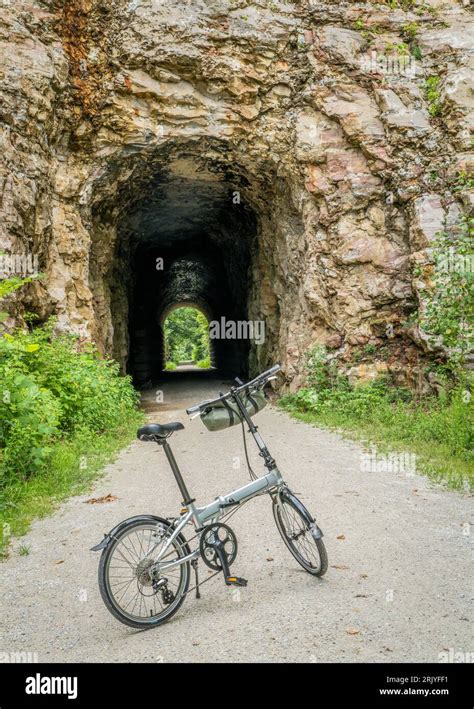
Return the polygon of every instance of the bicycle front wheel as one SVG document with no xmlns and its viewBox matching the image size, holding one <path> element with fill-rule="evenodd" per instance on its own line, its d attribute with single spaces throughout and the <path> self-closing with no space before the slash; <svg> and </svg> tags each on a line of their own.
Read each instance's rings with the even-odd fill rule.
<svg viewBox="0 0 474 709">
<path fill-rule="evenodd" d="M 167 520 L 157 518 L 153 520 L 140 520 L 132 519 L 124 525 L 103 551 L 99 566 L 99 587 L 103 601 L 112 615 L 123 623 L 135 628 L 148 628 L 160 625 L 171 618 L 183 603 L 189 585 L 190 573 L 189 562 L 184 562 L 171 568 L 161 575 L 153 573 L 153 563 L 172 531 L 171 525 Z M 173 541 L 165 556 L 167 562 L 174 561 L 185 556 L 189 551 L 184 537 L 180 534 Z"/>
<path fill-rule="evenodd" d="M 293 556 L 308 573 L 320 577 L 326 573 L 328 566 L 328 561 L 326 549 L 322 538 L 316 538 L 310 515 L 293 494 L 278 495 L 273 502 L 273 513 L 277 527 L 285 544 Z"/>
</svg>

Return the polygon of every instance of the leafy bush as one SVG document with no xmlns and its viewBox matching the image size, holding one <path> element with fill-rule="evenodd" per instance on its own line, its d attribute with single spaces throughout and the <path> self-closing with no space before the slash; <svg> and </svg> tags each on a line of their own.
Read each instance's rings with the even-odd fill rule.
<svg viewBox="0 0 474 709">
<path fill-rule="evenodd" d="M 51 446 L 60 438 L 83 430 L 98 435 L 116 427 L 136 409 L 138 397 L 128 377 L 120 376 L 118 365 L 102 358 L 92 345 L 79 346 L 77 339 L 69 335 L 57 335 L 53 333 L 54 321 L 31 332 L 22 330 L 0 337 L 0 487 L 16 478 L 27 479 L 45 469 L 51 452 Z"/>
<path fill-rule="evenodd" d="M 0 408 L 0 467 L 4 484 L 14 476 L 25 480 L 33 473 L 44 467 L 51 451 L 50 441 L 59 433 L 60 404 L 47 389 L 40 388 L 33 379 L 21 373 L 17 373 L 7 380 L 0 369 L 0 385 L 2 389 L 2 404 Z"/>
<path fill-rule="evenodd" d="M 432 342 L 440 341 L 448 351 L 448 363 L 455 374 L 460 377 L 466 357 L 474 348 L 474 276 L 473 233 L 474 219 L 463 217 L 451 232 L 439 232 L 433 246 L 433 257 L 435 265 L 431 280 L 431 287 L 424 292 L 425 308 L 418 320 L 420 327 L 429 335 Z"/>
<path fill-rule="evenodd" d="M 328 358 L 326 349 L 323 345 L 315 344 L 306 352 L 304 365 L 308 382 L 312 388 L 321 389 L 344 389 L 348 387 L 347 378 L 339 374 L 336 369 L 337 365 L 336 361 Z"/>
<path fill-rule="evenodd" d="M 165 370 L 167 371 L 171 371 L 176 369 L 177 367 L 176 363 L 171 361 L 167 361 L 165 365 Z"/>
<path fill-rule="evenodd" d="M 209 369 L 211 366 L 211 361 L 209 355 L 207 358 L 200 360 L 196 363 L 197 365 L 197 367 L 204 369 Z"/>
</svg>

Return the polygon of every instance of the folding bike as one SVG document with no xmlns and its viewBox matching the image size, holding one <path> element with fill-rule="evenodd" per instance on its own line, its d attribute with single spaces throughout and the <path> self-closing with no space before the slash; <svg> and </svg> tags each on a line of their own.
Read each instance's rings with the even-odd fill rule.
<svg viewBox="0 0 474 709">
<path fill-rule="evenodd" d="M 261 392 L 268 382 L 275 377 L 281 366 L 276 365 L 245 384 L 238 379 L 230 391 L 213 400 L 204 401 L 187 409 L 187 415 L 205 417 L 217 407 L 232 405 L 243 428 L 245 452 L 251 478 L 251 482 L 202 506 L 195 505 L 167 440 L 174 432 L 184 428 L 183 423 L 149 424 L 138 429 L 137 436 L 141 441 L 154 441 L 163 448 L 183 499 L 183 507 L 178 517 L 165 519 L 154 515 L 139 515 L 125 520 L 112 529 L 92 551 L 102 551 L 98 573 L 101 596 L 110 612 L 124 624 L 143 629 L 157 626 L 167 621 L 177 612 L 189 592 L 195 590 L 197 599 L 201 596 L 197 565 L 200 559 L 215 573 L 202 583 L 221 573 L 227 586 L 247 586 L 247 580 L 231 574 L 230 568 L 237 557 L 237 539 L 233 530 L 225 523 L 246 501 L 268 492 L 272 500 L 273 513 L 278 530 L 290 552 L 306 572 L 319 577 L 326 573 L 328 562 L 321 530 L 313 517 L 297 497 L 291 492 L 253 421 L 246 404 L 254 392 Z M 257 478 L 249 463 L 244 428 L 246 422 L 265 464 L 266 473 Z M 187 524 L 193 524 L 195 533 L 188 542 L 183 533 Z M 195 575 L 195 586 L 189 588 L 192 565 Z"/>
</svg>

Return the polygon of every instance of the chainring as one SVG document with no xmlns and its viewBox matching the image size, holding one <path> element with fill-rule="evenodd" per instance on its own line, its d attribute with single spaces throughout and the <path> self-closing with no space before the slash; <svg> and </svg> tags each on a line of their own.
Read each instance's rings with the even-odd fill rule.
<svg viewBox="0 0 474 709">
<path fill-rule="evenodd" d="M 236 560 L 238 546 L 236 535 L 230 527 L 222 523 L 215 523 L 205 527 L 200 538 L 200 554 L 205 564 L 211 569 L 215 571 L 222 571 L 221 563 L 214 545 L 217 540 L 222 543 L 229 567 Z"/>
</svg>

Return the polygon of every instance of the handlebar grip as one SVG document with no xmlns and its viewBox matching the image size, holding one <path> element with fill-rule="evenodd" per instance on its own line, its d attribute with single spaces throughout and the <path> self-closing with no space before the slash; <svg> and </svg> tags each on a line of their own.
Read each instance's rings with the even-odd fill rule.
<svg viewBox="0 0 474 709">
<path fill-rule="evenodd" d="M 200 410 L 200 405 L 198 404 L 186 409 L 186 413 L 189 415 L 195 413 Z"/>
</svg>

